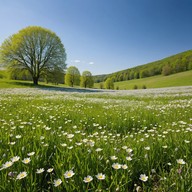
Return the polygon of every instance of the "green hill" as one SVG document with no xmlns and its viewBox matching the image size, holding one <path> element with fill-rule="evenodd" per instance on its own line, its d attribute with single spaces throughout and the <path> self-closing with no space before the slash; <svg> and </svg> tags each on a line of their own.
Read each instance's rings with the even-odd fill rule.
<svg viewBox="0 0 192 192">
<path fill-rule="evenodd" d="M 152 62 L 142 65 L 127 69 L 110 74 L 106 75 L 102 75 L 94 76 L 94 79 L 96 83 L 104 81 L 109 77 L 113 78 L 114 82 L 126 81 L 127 80 L 139 79 L 158 75 L 162 74 L 165 75 L 175 74 L 181 72 L 187 71 L 192 69 L 192 50 L 188 50 L 188 51 L 183 52 L 157 61 Z"/>
<path fill-rule="evenodd" d="M 115 82 L 115 90 L 118 86 L 119 89 L 133 89 L 135 85 L 139 88 L 137 89 L 142 89 L 144 85 L 147 88 L 160 88 L 165 87 L 184 86 L 192 86 L 192 70 L 188 71 L 174 74 L 167 76 L 159 75 L 151 77 L 139 79 L 135 79 L 126 81 L 119 82 Z M 100 87 L 100 83 L 95 83 L 95 88 L 99 88 Z"/>
</svg>

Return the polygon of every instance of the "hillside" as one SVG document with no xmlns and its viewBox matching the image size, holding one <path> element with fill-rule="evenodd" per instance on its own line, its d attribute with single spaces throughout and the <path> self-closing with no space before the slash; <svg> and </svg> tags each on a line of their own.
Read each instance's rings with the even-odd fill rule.
<svg viewBox="0 0 192 192">
<path fill-rule="evenodd" d="M 109 77 L 113 78 L 114 82 L 124 81 L 128 80 L 139 79 L 158 75 L 162 74 L 167 75 L 173 74 L 185 71 L 190 70 L 192 69 L 192 50 L 189 50 L 184 52 L 173 55 L 160 60 L 141 65 L 114 73 L 106 75 L 102 75 L 94 76 L 94 79 L 96 83 L 104 81 Z"/>
<path fill-rule="evenodd" d="M 133 89 L 135 85 L 140 89 L 143 88 L 144 84 L 146 87 L 147 88 L 160 88 L 165 87 L 184 86 L 188 86 L 192 85 L 192 70 L 188 71 L 174 74 L 167 76 L 159 75 L 151 77 L 146 78 L 129 80 L 130 81 L 115 82 L 115 90 L 118 86 L 119 89 Z M 95 88 L 100 88 L 100 83 L 95 83 Z"/>
</svg>

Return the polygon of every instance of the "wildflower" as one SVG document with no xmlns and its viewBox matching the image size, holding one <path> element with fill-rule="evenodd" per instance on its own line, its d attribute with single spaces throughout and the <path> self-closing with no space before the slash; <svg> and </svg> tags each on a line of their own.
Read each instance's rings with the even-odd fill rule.
<svg viewBox="0 0 192 192">
<path fill-rule="evenodd" d="M 129 155 L 127 158 L 126 156 L 126 160 L 131 161 L 132 159 Z"/>
<path fill-rule="evenodd" d="M 186 163 L 183 159 L 179 159 L 178 158 L 177 163 L 182 165 Z"/>
<path fill-rule="evenodd" d="M 12 145 L 15 145 L 16 142 L 11 142 L 8 144 Z"/>
<path fill-rule="evenodd" d="M 70 139 L 74 137 L 74 134 L 68 134 L 67 137 L 68 138 Z"/>
<path fill-rule="evenodd" d="M 29 158 L 25 158 L 21 161 L 25 164 L 27 164 L 32 160 Z"/>
<path fill-rule="evenodd" d="M 150 150 L 150 147 L 148 146 L 143 148 L 146 150 Z"/>
<path fill-rule="evenodd" d="M 86 183 L 88 183 L 92 181 L 94 179 L 92 177 L 88 175 L 86 178 L 85 176 L 83 181 Z"/>
<path fill-rule="evenodd" d="M 131 153 L 133 150 L 131 148 L 127 148 L 126 151 L 126 152 Z"/>
<path fill-rule="evenodd" d="M 35 153 L 36 152 L 31 152 L 26 155 L 30 156 L 33 156 Z"/>
<path fill-rule="evenodd" d="M 51 173 L 53 170 L 53 168 L 50 168 L 46 171 L 49 173 Z"/>
<path fill-rule="evenodd" d="M 55 187 L 59 186 L 62 182 L 62 180 L 60 179 L 56 179 L 58 180 L 54 180 L 54 185 Z"/>
<path fill-rule="evenodd" d="M 127 146 L 121 146 L 123 147 L 121 148 L 126 150 L 127 148 Z"/>
<path fill-rule="evenodd" d="M 105 175 L 101 173 L 98 173 L 96 176 L 98 180 L 104 180 L 105 179 Z"/>
<path fill-rule="evenodd" d="M 115 170 L 116 168 L 116 170 L 121 168 L 121 165 L 118 163 L 113 163 L 112 166 Z"/>
<path fill-rule="evenodd" d="M 98 148 L 94 151 L 99 152 L 103 150 L 104 149 Z"/>
<path fill-rule="evenodd" d="M 148 176 L 144 175 L 146 174 L 141 174 L 139 179 L 142 181 L 146 182 L 148 180 Z"/>
<path fill-rule="evenodd" d="M 36 173 L 39 174 L 43 172 L 44 172 L 44 168 L 40 168 L 39 170 L 38 168 Z"/>
<path fill-rule="evenodd" d="M 127 169 L 129 167 L 125 164 L 120 166 L 123 168 L 121 169 Z"/>
<path fill-rule="evenodd" d="M 27 172 L 21 172 L 17 175 L 16 179 L 19 180 L 20 180 L 26 177 L 27 176 Z"/>
<path fill-rule="evenodd" d="M 5 169 L 12 166 L 13 164 L 13 162 L 11 161 L 7 161 L 6 163 L 2 165 L 2 169 Z"/>
<path fill-rule="evenodd" d="M 59 144 L 63 147 L 66 147 L 68 145 L 64 143 Z"/>
<path fill-rule="evenodd" d="M 64 175 L 65 178 L 70 178 L 75 174 L 71 169 L 70 171 L 66 171 Z"/>
<path fill-rule="evenodd" d="M 74 143 L 78 146 L 83 145 L 81 144 L 83 143 L 79 142 Z"/>
<path fill-rule="evenodd" d="M 110 157 L 112 161 L 113 160 L 119 159 L 115 156 L 112 156 Z"/>
<path fill-rule="evenodd" d="M 21 158 L 17 156 L 16 156 L 10 159 L 12 160 L 10 161 L 15 162 L 17 161 Z"/>
<path fill-rule="evenodd" d="M 21 138 L 21 135 L 16 135 L 17 140 L 18 139 Z"/>
</svg>

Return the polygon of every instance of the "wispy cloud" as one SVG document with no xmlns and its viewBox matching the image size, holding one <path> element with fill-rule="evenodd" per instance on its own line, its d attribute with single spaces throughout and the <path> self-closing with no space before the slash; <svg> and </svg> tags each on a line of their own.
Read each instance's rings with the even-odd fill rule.
<svg viewBox="0 0 192 192">
<path fill-rule="evenodd" d="M 93 65 L 95 63 L 91 61 L 91 62 L 88 63 L 91 65 Z"/>
<path fill-rule="evenodd" d="M 73 61 L 76 63 L 80 63 L 81 61 L 77 59 Z"/>
<path fill-rule="evenodd" d="M 78 59 L 74 60 L 69 61 L 72 63 L 78 63 L 82 62 Z"/>
</svg>

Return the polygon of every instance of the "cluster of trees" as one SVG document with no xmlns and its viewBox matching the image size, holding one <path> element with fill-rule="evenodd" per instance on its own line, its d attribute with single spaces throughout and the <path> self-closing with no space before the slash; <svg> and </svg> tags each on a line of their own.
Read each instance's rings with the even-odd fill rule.
<svg viewBox="0 0 192 192">
<path fill-rule="evenodd" d="M 177 54 L 167 58 L 157 61 L 143 65 L 128 69 L 111 74 L 107 75 L 102 75 L 96 76 L 94 77 L 94 81 L 98 83 L 104 81 L 106 81 L 108 77 L 113 78 L 114 83 L 115 82 L 124 81 L 149 77 L 157 75 L 168 75 L 172 74 L 189 70 L 192 70 L 192 50 L 190 50 L 185 52 Z"/>
<path fill-rule="evenodd" d="M 88 71 L 84 71 L 81 76 L 78 69 L 72 66 L 67 69 L 67 73 L 65 74 L 66 64 L 66 56 L 65 49 L 59 37 L 53 32 L 47 29 L 41 27 L 35 26 L 31 26 L 21 30 L 17 33 L 11 36 L 5 40 L 2 44 L 0 48 L 0 63 L 4 63 L 3 67 L 7 67 L 7 68 L 12 79 L 32 80 L 36 86 L 39 81 L 49 82 L 58 84 L 59 83 L 64 83 L 64 74 L 65 76 L 65 82 L 70 86 L 79 85 L 83 87 L 93 87 L 93 81 L 92 74 Z M 168 75 L 192 69 L 192 50 L 190 50 L 158 61 L 139 66 L 129 69 L 118 72 L 112 74 L 106 75 L 95 76 L 94 79 L 95 82 L 101 82 L 105 81 L 106 88 L 112 89 L 114 85 L 112 83 L 116 82 L 149 77 L 162 74 L 163 75 Z"/>
<path fill-rule="evenodd" d="M 80 73 L 77 67 L 73 66 L 71 66 L 67 69 L 65 77 L 65 84 L 66 84 L 72 87 L 75 85 L 78 86 L 80 85 L 81 87 L 88 88 L 92 88 L 94 84 L 93 76 L 92 75 L 90 71 L 84 71 L 81 76 Z"/>
<path fill-rule="evenodd" d="M 80 85 L 85 88 L 89 87 L 93 87 L 94 82 L 91 72 L 85 70 L 81 76 L 79 71 L 76 67 L 72 66 L 68 68 L 65 75 L 66 63 L 66 56 L 65 49 L 59 37 L 53 32 L 47 29 L 41 27 L 35 26 L 30 26 L 19 31 L 18 33 L 11 36 L 3 42 L 0 48 L 0 53 L 1 59 L 0 63 L 4 63 L 3 68 L 6 67 L 10 79 L 19 80 L 33 80 L 34 85 L 38 85 L 38 81 L 44 81 L 48 83 L 53 83 L 57 84 L 66 82 L 66 84 L 73 87 L 75 85 Z M 0 78 L 3 78 L 3 75 L 0 75 Z"/>
</svg>

